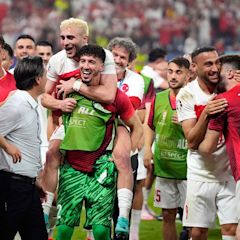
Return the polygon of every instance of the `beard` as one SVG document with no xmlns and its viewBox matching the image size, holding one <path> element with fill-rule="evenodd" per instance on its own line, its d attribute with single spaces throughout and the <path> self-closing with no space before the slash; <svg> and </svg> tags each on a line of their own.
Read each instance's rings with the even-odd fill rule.
<svg viewBox="0 0 240 240">
<path fill-rule="evenodd" d="M 221 81 L 217 86 L 217 87 L 216 89 L 217 93 L 221 93 L 226 92 L 226 87 L 225 83 Z"/>
</svg>

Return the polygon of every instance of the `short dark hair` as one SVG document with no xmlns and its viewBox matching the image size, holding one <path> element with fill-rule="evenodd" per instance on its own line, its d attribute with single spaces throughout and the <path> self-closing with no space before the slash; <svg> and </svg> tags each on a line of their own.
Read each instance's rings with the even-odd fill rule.
<svg viewBox="0 0 240 240">
<path fill-rule="evenodd" d="M 240 68 L 240 55 L 224 55 L 219 57 L 219 62 L 220 60 L 221 65 L 226 64 L 228 64 L 236 70 L 239 70 Z"/>
<path fill-rule="evenodd" d="M 137 46 L 130 38 L 120 37 L 114 37 L 109 43 L 107 48 L 108 48 L 111 52 L 113 48 L 116 47 L 116 46 L 125 48 L 126 50 L 129 54 L 129 62 L 132 62 L 135 58 L 136 60 L 137 54 Z"/>
<path fill-rule="evenodd" d="M 102 60 L 103 64 L 104 63 L 106 56 L 105 52 L 103 48 L 97 45 L 92 44 L 88 44 L 88 45 L 83 46 L 79 51 L 78 53 L 80 58 L 82 57 L 80 56 L 88 55 L 96 57 Z"/>
<path fill-rule="evenodd" d="M 47 46 L 51 47 L 52 50 L 53 48 L 53 46 L 50 42 L 42 40 L 40 42 L 39 40 L 36 44 L 36 46 Z"/>
<path fill-rule="evenodd" d="M 16 81 L 16 85 L 18 89 L 23 90 L 29 90 L 33 88 L 33 87 L 36 83 L 36 78 L 39 77 L 43 76 L 44 72 L 44 67 L 42 58 L 37 56 L 33 56 L 35 57 L 26 57 L 18 61 L 17 65 L 14 70 L 14 77 Z"/>
<path fill-rule="evenodd" d="M 206 47 L 201 47 L 194 50 L 191 54 L 192 61 L 194 61 L 194 58 L 198 56 L 200 54 L 206 52 L 210 52 L 215 51 L 217 50 L 213 47 L 209 46 L 204 46 Z"/>
<path fill-rule="evenodd" d="M 35 45 L 35 40 L 34 39 L 31 35 L 27 34 L 21 34 L 21 36 L 20 34 L 16 40 L 16 42 L 21 39 L 29 39 L 33 41 Z"/>
<path fill-rule="evenodd" d="M 2 48 L 5 43 L 4 39 L 2 35 L 0 35 L 0 45 Z"/>
<path fill-rule="evenodd" d="M 187 69 L 191 68 L 190 67 L 190 62 L 184 57 L 176 57 L 174 58 L 168 62 L 168 64 L 173 63 L 174 63 L 179 67 L 181 68 L 184 67 Z"/>
<path fill-rule="evenodd" d="M 154 62 L 160 58 L 160 59 L 162 58 L 164 59 L 166 57 L 167 53 L 167 51 L 161 48 L 155 48 L 153 49 L 149 52 L 148 59 L 149 62 Z"/>
<path fill-rule="evenodd" d="M 3 48 L 6 52 L 7 51 L 10 58 L 13 58 L 14 55 L 12 47 L 8 44 L 6 43 L 4 43 Z"/>
</svg>

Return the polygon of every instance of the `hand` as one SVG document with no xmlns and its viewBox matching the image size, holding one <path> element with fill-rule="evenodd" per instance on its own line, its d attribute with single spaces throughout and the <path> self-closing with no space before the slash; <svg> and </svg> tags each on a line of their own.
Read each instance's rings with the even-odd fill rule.
<svg viewBox="0 0 240 240">
<path fill-rule="evenodd" d="M 75 99 L 71 98 L 64 98 L 66 99 L 62 100 L 61 101 L 60 109 L 64 112 L 72 112 L 75 107 L 76 107 L 77 101 Z"/>
<path fill-rule="evenodd" d="M 46 202 L 47 200 L 47 194 L 42 185 L 42 183 L 37 177 L 35 184 L 39 191 L 40 198 L 41 202 Z"/>
<path fill-rule="evenodd" d="M 153 154 L 151 149 L 149 149 L 147 150 L 145 146 L 144 155 L 144 165 L 147 169 L 152 170 L 152 166 Z"/>
<path fill-rule="evenodd" d="M 20 151 L 15 145 L 8 143 L 5 149 L 5 150 L 8 154 L 12 156 L 13 162 L 13 163 L 17 163 L 19 161 L 20 163 L 22 156 Z"/>
<path fill-rule="evenodd" d="M 221 112 L 223 112 L 228 105 L 228 103 L 226 99 L 225 98 L 221 98 L 221 99 L 210 100 L 207 104 L 205 108 L 206 113 L 208 116 L 211 115 Z"/>
<path fill-rule="evenodd" d="M 60 80 L 59 84 L 56 87 L 58 91 L 57 92 L 57 98 L 59 99 L 63 93 L 62 99 L 65 99 L 69 93 L 74 92 L 73 87 L 73 85 L 76 80 L 75 78 L 70 78 L 70 79 L 66 81 L 64 80 Z"/>
</svg>

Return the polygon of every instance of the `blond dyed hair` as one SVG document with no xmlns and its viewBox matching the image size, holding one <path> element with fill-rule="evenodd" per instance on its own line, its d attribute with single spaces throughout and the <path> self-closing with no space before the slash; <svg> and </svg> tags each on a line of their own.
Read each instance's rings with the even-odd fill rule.
<svg viewBox="0 0 240 240">
<path fill-rule="evenodd" d="M 62 30 L 66 28 L 71 27 L 78 28 L 81 35 L 84 35 L 89 36 L 89 30 L 87 22 L 78 18 L 68 18 L 70 19 L 63 20 L 60 25 L 60 30 Z"/>
</svg>

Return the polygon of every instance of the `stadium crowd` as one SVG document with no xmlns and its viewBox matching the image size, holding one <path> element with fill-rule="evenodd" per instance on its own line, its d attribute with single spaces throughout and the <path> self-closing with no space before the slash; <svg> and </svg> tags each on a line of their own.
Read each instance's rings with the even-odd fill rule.
<svg viewBox="0 0 240 240">
<path fill-rule="evenodd" d="M 127 36 L 132 38 L 140 48 L 142 53 L 146 53 L 153 47 L 160 46 L 168 50 L 169 54 L 173 53 L 190 53 L 196 46 L 207 45 L 214 45 L 220 53 L 240 50 L 239 44 L 240 32 L 239 28 L 240 16 L 239 12 L 240 4 L 238 0 L 203 0 L 199 1 L 189 0 L 151 0 L 147 1 L 141 0 L 113 0 L 109 1 L 103 0 L 75 1 L 58 0 L 52 1 L 47 0 L 35 1 L 29 0 L 25 1 L 9 0 L 0 4 L 1 11 L 0 20 L 0 28 L 6 40 L 12 45 L 19 34 L 23 32 L 30 33 L 37 40 L 44 39 L 53 44 L 55 51 L 60 49 L 59 41 L 54 37 L 59 33 L 57 27 L 64 18 L 71 16 L 79 17 L 86 20 L 89 24 L 91 33 L 91 42 L 100 41 L 104 44 L 114 37 L 119 36 Z"/>
</svg>

